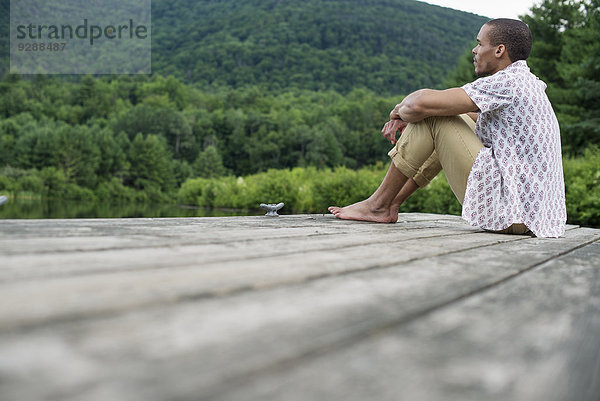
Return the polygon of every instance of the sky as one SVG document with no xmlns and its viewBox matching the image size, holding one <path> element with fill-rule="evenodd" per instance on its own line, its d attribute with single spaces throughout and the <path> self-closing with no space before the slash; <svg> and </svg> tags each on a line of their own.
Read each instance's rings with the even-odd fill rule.
<svg viewBox="0 0 600 401">
<path fill-rule="evenodd" d="M 425 0 L 425 2 L 446 7 L 469 12 L 491 18 L 510 18 L 517 19 L 519 15 L 528 14 L 530 8 L 534 5 L 538 5 L 543 1 L 540 0 L 458 0 Z"/>
</svg>

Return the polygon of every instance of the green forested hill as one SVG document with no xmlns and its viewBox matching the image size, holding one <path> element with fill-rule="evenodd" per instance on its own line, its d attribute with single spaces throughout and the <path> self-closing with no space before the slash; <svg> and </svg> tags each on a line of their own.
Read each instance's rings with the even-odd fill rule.
<svg viewBox="0 0 600 401">
<path fill-rule="evenodd" d="M 188 83 L 197 83 L 206 89 L 216 86 L 236 87 L 257 85 L 269 90 L 281 90 L 291 88 L 315 90 L 332 89 L 345 94 L 356 88 L 366 88 L 383 95 L 404 94 L 421 87 L 441 87 L 445 76 L 455 67 L 459 55 L 473 43 L 476 32 L 487 19 L 476 15 L 431 5 L 413 0 L 382 0 L 376 1 L 354 0 L 152 0 L 152 71 L 163 76 L 172 75 Z M 9 69 L 9 0 L 0 0 L 0 77 Z"/>
<path fill-rule="evenodd" d="M 275 90 L 292 87 L 312 90 L 333 89 L 344 94 L 358 87 L 364 87 L 381 94 L 395 94 L 406 93 L 420 87 L 438 87 L 455 64 L 459 55 L 474 42 L 474 38 L 485 18 L 412 0 L 310 0 L 296 1 L 274 0 L 153 0 L 153 72 L 174 75 L 188 82 L 197 82 L 205 86 L 239 86 L 257 84 Z"/>
</svg>

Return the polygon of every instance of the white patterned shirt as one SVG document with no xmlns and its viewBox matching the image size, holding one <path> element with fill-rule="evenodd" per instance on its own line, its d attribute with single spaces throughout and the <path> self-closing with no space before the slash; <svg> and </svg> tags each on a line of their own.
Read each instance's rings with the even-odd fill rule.
<svg viewBox="0 0 600 401">
<path fill-rule="evenodd" d="M 559 124 L 545 92 L 546 84 L 531 73 L 525 61 L 518 61 L 493 75 L 481 78 L 462 87 L 481 111 L 474 131 L 484 145 L 476 158 L 468 179 L 462 214 L 463 219 L 473 225 L 484 229 L 497 231 L 505 229 L 514 223 L 524 223 L 537 237 L 560 237 L 565 233 L 566 211 Z"/>
</svg>

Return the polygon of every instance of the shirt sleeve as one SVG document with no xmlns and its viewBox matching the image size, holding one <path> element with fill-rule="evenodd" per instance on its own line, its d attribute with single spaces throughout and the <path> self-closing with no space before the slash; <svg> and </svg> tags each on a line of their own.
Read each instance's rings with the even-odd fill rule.
<svg viewBox="0 0 600 401">
<path fill-rule="evenodd" d="M 475 81 L 462 86 L 462 88 L 478 107 L 482 113 L 496 110 L 511 104 L 513 100 L 513 92 L 514 84 L 505 72 L 501 71 L 491 76 L 480 78 Z"/>
</svg>

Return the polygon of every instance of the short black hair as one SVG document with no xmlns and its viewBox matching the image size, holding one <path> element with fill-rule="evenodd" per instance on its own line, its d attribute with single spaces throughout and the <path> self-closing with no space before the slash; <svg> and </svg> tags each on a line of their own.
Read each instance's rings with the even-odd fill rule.
<svg viewBox="0 0 600 401">
<path fill-rule="evenodd" d="M 492 46 L 497 46 L 501 44 L 505 44 L 510 61 L 515 62 L 519 60 L 526 60 L 530 54 L 532 46 L 532 34 L 527 24 L 519 20 L 511 19 L 502 18 L 491 20 L 485 24 L 491 28 L 488 32 L 488 38 Z"/>
</svg>

